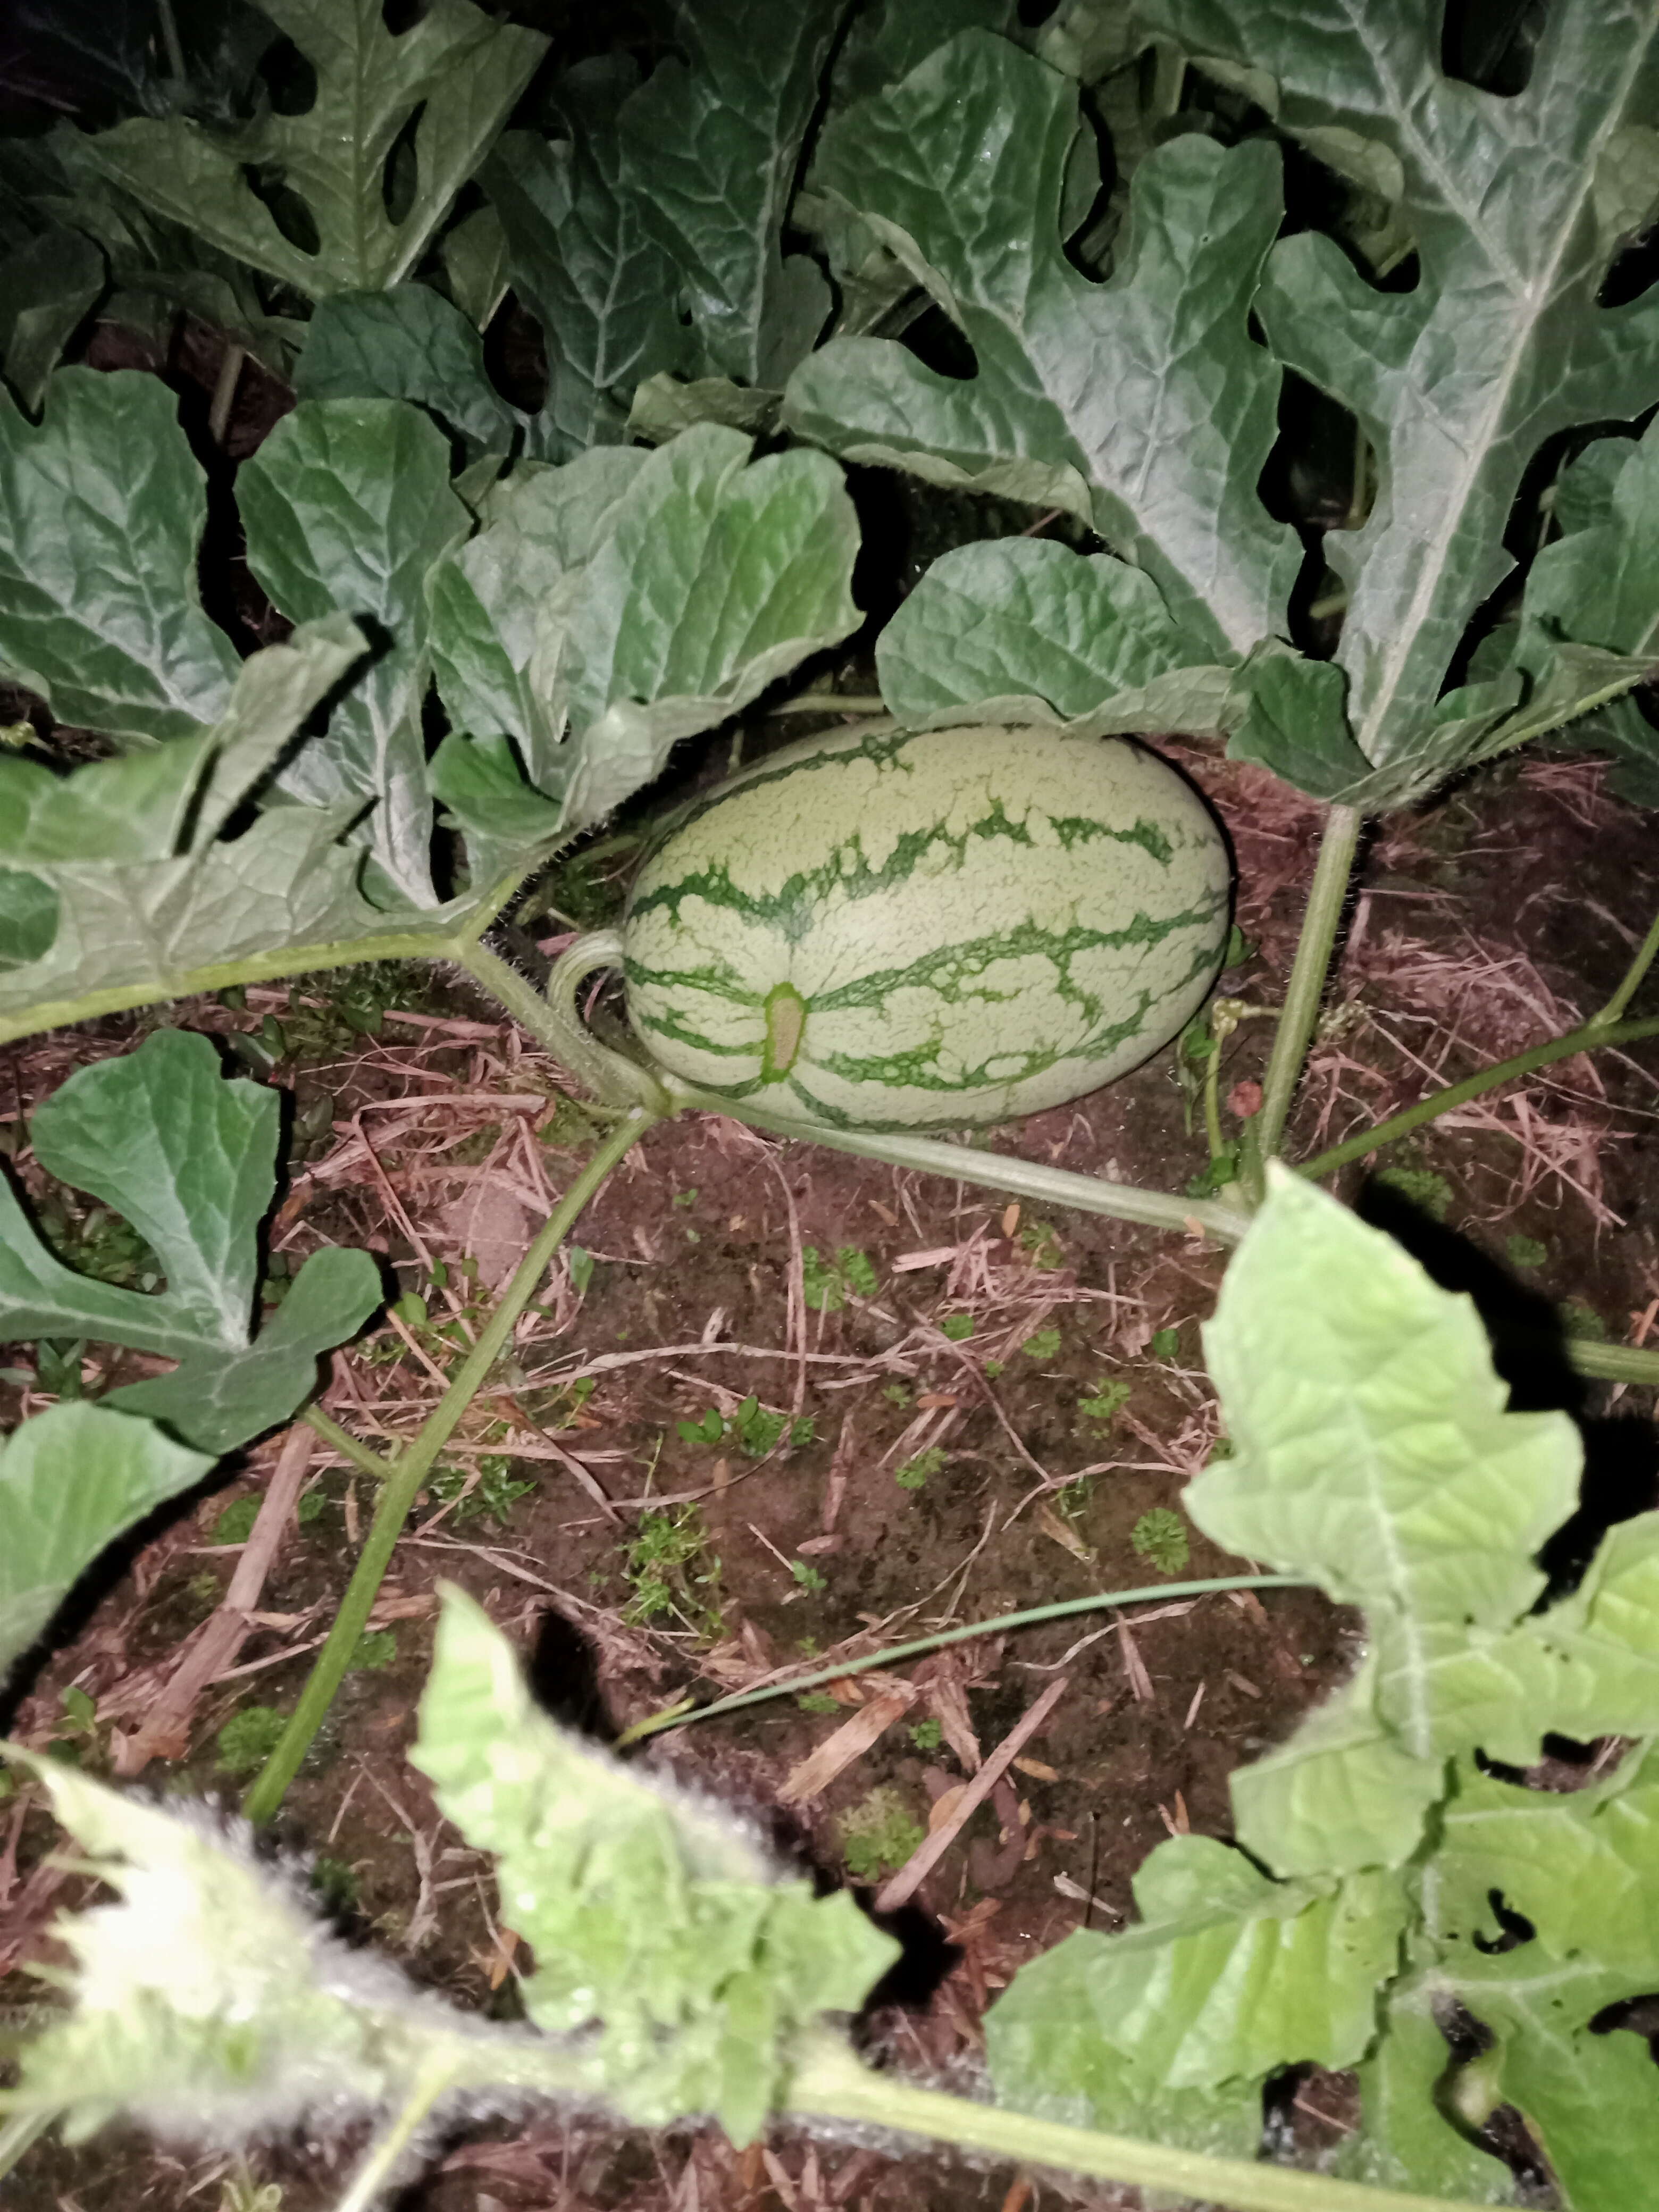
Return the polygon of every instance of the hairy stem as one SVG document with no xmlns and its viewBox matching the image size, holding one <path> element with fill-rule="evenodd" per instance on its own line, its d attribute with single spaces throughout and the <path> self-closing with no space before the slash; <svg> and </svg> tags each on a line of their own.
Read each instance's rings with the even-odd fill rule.
<svg viewBox="0 0 1659 2212">
<path fill-rule="evenodd" d="M 373 1451 L 332 1419 L 319 1406 L 307 1407 L 299 1416 L 321 1440 L 377 1482 L 392 1479 L 395 1464 Z"/>
<path fill-rule="evenodd" d="M 1230 2212 L 1453 2212 L 1449 2200 L 1338 2180 L 1326 2174 L 1194 2152 L 1038 2118 L 908 2084 L 898 2077 L 866 2069 L 844 2044 L 822 2034 L 807 2045 L 787 2086 L 784 2109 L 805 2119 L 826 2118 L 892 2130 L 1032 2166 L 1052 2167 L 1230 2208 Z"/>
<path fill-rule="evenodd" d="M 700 1708 L 685 1702 L 634 1723 L 617 1740 L 617 1749 L 672 1727 L 720 1716 L 779 1697 L 793 1695 L 856 1673 L 882 1668 L 961 1642 L 1103 1608 L 1246 1589 L 1309 1587 L 1306 1578 L 1272 1574 L 1208 1578 L 1097 1594 L 1013 1613 L 950 1629 L 854 1658 L 830 1662 L 779 1683 L 732 1694 Z"/>
<path fill-rule="evenodd" d="M 737 1102 L 697 1091 L 670 1077 L 666 1086 L 675 1107 L 720 1114 L 769 1133 L 1039 1200 L 1170 1230 L 1196 1229 L 1227 1245 L 1239 1241 L 1250 1224 L 1248 1216 L 1226 1205 L 1152 1191 L 916 1134 L 836 1129 L 770 1113 L 747 1100 Z"/>
<path fill-rule="evenodd" d="M 1264 1103 L 1256 1123 L 1262 1161 L 1276 1156 L 1316 1024 L 1363 822 L 1358 810 L 1334 804 L 1328 810 L 1308 904 L 1264 1085 Z"/>
<path fill-rule="evenodd" d="M 244 1811 L 255 1824 L 270 1820 L 313 1741 L 353 1656 L 408 1516 L 437 1457 L 510 1340 L 512 1331 L 566 1235 L 614 1167 L 659 1117 L 641 1108 L 635 1109 L 599 1146 L 530 1248 L 440 1402 L 384 1480 L 366 1540 L 335 1620 L 285 1730 L 245 1800 Z"/>
<path fill-rule="evenodd" d="M 1659 1016 L 1608 1024 L 1598 1016 L 1594 1021 L 1474 1073 L 1297 1165 L 1297 1173 L 1318 1179 L 1401 1138 L 1455 1109 L 1540 1068 L 1587 1050 L 1637 1041 L 1659 1033 Z"/>
</svg>

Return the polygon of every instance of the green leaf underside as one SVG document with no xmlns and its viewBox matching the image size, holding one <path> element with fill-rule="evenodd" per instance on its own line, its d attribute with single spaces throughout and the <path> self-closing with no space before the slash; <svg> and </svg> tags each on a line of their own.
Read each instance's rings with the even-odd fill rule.
<svg viewBox="0 0 1659 2212">
<path fill-rule="evenodd" d="M 1479 719 L 1447 712 L 1439 694 L 1470 621 L 1511 565 L 1502 540 L 1525 469 L 1546 438 L 1583 422 L 1633 417 L 1659 398 L 1659 301 L 1651 294 L 1616 310 L 1596 305 L 1613 244 L 1597 195 L 1634 105 L 1644 99 L 1656 27 L 1642 0 L 1553 8 L 1523 92 L 1502 99 L 1442 75 L 1438 33 L 1426 12 L 1333 7 L 1265 16 L 1240 0 L 1150 0 L 1148 18 L 1194 52 L 1249 66 L 1277 80 L 1279 120 L 1297 135 L 1336 125 L 1396 159 L 1421 268 L 1410 289 L 1383 294 L 1365 283 L 1333 240 L 1305 231 L 1274 246 L 1255 307 L 1277 356 L 1352 410 L 1377 455 L 1381 490 L 1363 528 L 1327 533 L 1324 553 L 1347 590 L 1337 661 L 1346 677 L 1352 738 L 1396 800 L 1426 787 L 1480 750 L 1497 750 L 1513 698 L 1493 693 Z"/>
<path fill-rule="evenodd" d="M 0 1683 L 19 1656 L 43 1632 L 69 1589 L 106 1547 L 158 1505 L 198 1482 L 214 1464 L 211 1456 L 176 1444 L 149 1423 L 82 1402 L 57 1406 L 22 1424 L 0 1450 Z"/>
<path fill-rule="evenodd" d="M 315 100 L 295 114 L 268 109 L 251 124 L 212 131 L 182 117 L 132 118 L 88 142 L 85 150 L 106 174 L 157 214 L 183 225 L 225 252 L 319 300 L 336 292 L 385 289 L 408 275 L 435 234 L 458 191 L 478 164 L 547 48 L 539 33 L 492 20 L 467 0 L 437 0 L 398 35 L 387 30 L 380 0 L 261 0 L 262 9 L 315 70 Z M 314 253 L 293 243 L 248 181 L 247 170 L 274 172 L 308 209 L 319 240 Z M 387 209 L 387 168 L 402 141 L 413 176 L 410 204 L 395 222 Z"/>
<path fill-rule="evenodd" d="M 791 2041 L 822 2010 L 854 2010 L 897 1950 L 861 1917 L 848 1893 L 815 1900 L 810 1883 L 783 1879 L 752 1838 L 705 1801 L 695 1801 L 556 1726 L 534 1705 L 511 1649 L 472 1601 L 447 1589 L 414 1761 L 433 1781 L 439 1804 L 472 1845 L 496 1855 L 503 1913 L 534 1952 L 538 1967 L 522 1988 L 526 2011 L 538 2027 L 555 2034 L 602 2022 L 594 2057 L 605 2096 L 637 2123 L 657 2124 L 694 2112 L 712 2112 L 737 2143 L 754 2139 L 782 2084 Z"/>
<path fill-rule="evenodd" d="M 0 668 L 46 698 L 58 720 L 141 743 L 188 735 L 218 719 L 228 703 L 238 661 L 228 640 L 200 609 L 196 579 L 196 550 L 206 509 L 204 477 L 176 418 L 176 401 L 160 379 L 129 370 L 106 374 L 79 368 L 61 371 L 52 381 L 38 428 L 0 392 Z"/>
<path fill-rule="evenodd" d="M 0 1022 L 76 1018 L 76 1007 L 100 994 L 123 1003 L 179 996 L 193 972 L 294 947 L 326 947 L 386 929 L 386 916 L 367 903 L 357 886 L 362 855 L 338 842 L 355 810 L 286 807 L 259 814 L 232 837 L 222 835 L 237 807 L 268 774 L 301 724 L 363 653 L 363 635 L 343 616 L 301 628 L 286 645 L 264 648 L 240 667 L 222 720 L 192 738 L 177 738 L 132 759 L 89 763 L 61 777 L 16 757 L 0 757 Z"/>
<path fill-rule="evenodd" d="M 960 548 L 934 562 L 884 629 L 877 641 L 876 661 L 884 701 L 896 717 L 912 725 L 954 708 L 1024 696 L 1040 700 L 1066 722 L 1088 718 L 1091 729 L 1103 730 L 1103 709 L 1118 705 L 1113 727 L 1218 727 L 1226 706 L 1232 672 L 1212 666 L 1212 649 L 1179 630 L 1149 575 L 1108 556 L 1083 557 L 1053 542 L 1009 538 Z M 1158 679 L 1186 671 L 1179 702 Z M 1216 678 L 1209 715 L 1198 702 L 1200 685 Z"/>
<path fill-rule="evenodd" d="M 410 905 L 430 908 L 437 903 L 430 876 L 431 805 L 426 781 L 422 704 L 429 681 L 425 580 L 431 567 L 469 534 L 471 517 L 450 488 L 448 444 L 435 425 L 401 400 L 306 400 L 283 418 L 240 473 L 238 490 L 251 567 L 280 611 L 295 622 L 318 620 L 342 604 L 374 624 L 384 647 L 333 708 L 326 732 L 313 738 L 283 770 L 281 787 L 311 807 L 369 807 L 363 831 L 378 860 Z"/>
<path fill-rule="evenodd" d="M 1269 518 L 1255 489 L 1274 436 L 1279 370 L 1246 331 L 1250 295 L 1281 215 L 1276 150 L 1261 140 L 1228 150 L 1192 134 L 1163 145 L 1135 173 L 1129 244 L 1110 283 L 1094 286 L 1066 261 L 1058 224 L 1063 173 L 1077 123 L 1077 90 L 1066 79 L 986 32 L 967 32 L 927 58 L 902 84 L 830 121 L 814 161 L 814 183 L 863 217 L 959 325 L 975 352 L 975 375 L 957 381 L 927 368 L 895 341 L 834 339 L 790 379 L 784 416 L 795 431 L 854 459 L 877 461 L 1075 513 L 1158 584 L 1173 620 L 1212 659 L 1243 653 L 1280 626 L 1300 557 L 1293 532 Z"/>
<path fill-rule="evenodd" d="M 131 1054 L 81 1069 L 36 1111 L 30 1126 L 40 1164 L 63 1182 L 88 1192 L 139 1228 L 161 1262 L 167 1287 L 150 1294 L 112 1287 L 66 1268 L 40 1243 L 8 1183 L 0 1187 L 0 1337 L 9 1341 L 45 1337 L 92 1339 L 158 1354 L 180 1363 L 174 1374 L 113 1392 L 108 1404 L 162 1419 L 188 1443 L 219 1454 L 288 1417 L 315 1383 L 318 1353 L 352 1336 L 381 1298 L 379 1272 L 368 1254 L 331 1249 L 308 1258 L 279 1311 L 255 1339 L 252 1334 L 258 1265 L 258 1230 L 273 1193 L 279 1103 L 276 1093 L 242 1079 L 225 1080 L 210 1041 L 184 1031 L 159 1030 Z"/>
<path fill-rule="evenodd" d="M 813 1121 L 869 1126 L 994 1118 L 1080 1094 L 1155 1050 L 1200 996 L 1218 961 L 1231 902 L 1225 861 L 1202 809 L 1163 765 L 1136 750 L 1038 731 L 960 730 L 810 740 L 752 770 L 690 817 L 635 881 L 623 936 L 630 1018 L 665 1066 L 728 1097 L 752 1096 Z M 769 1052 L 767 1009 L 781 985 L 801 1001 L 800 1028 L 787 1068 Z"/>
</svg>

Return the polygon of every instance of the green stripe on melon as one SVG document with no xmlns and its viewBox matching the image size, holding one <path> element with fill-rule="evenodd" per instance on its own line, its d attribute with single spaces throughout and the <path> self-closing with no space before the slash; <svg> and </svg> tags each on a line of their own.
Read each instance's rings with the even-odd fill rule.
<svg viewBox="0 0 1659 2212">
<path fill-rule="evenodd" d="M 1219 968 L 1231 918 L 1231 872 L 1221 833 L 1200 796 L 1167 764 L 1129 740 L 1077 739 L 1050 730 L 972 727 L 925 732 L 828 732 L 784 750 L 729 781 L 646 860 L 632 890 L 623 931 L 629 1010 L 635 1030 L 659 1065 L 704 1090 L 824 1125 L 892 1128 L 996 1122 L 1065 1103 L 1128 1071 L 1177 1034 L 1204 999 Z"/>
</svg>

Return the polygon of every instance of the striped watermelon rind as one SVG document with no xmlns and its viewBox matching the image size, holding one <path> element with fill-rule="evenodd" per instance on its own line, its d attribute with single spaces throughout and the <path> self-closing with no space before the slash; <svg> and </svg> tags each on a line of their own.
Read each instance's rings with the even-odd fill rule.
<svg viewBox="0 0 1659 2212">
<path fill-rule="evenodd" d="M 1078 738 L 1041 728 L 968 727 L 930 732 L 829 732 L 788 747 L 727 781 L 644 860 L 622 928 L 629 1011 L 634 1029 L 659 1066 L 702 1090 L 819 1126 L 888 1129 L 993 1123 L 1060 1105 L 1125 1073 L 1174 1037 L 1201 1003 L 1218 971 L 1231 924 L 1231 874 L 1223 836 L 1200 796 L 1168 764 L 1132 741 Z"/>
</svg>

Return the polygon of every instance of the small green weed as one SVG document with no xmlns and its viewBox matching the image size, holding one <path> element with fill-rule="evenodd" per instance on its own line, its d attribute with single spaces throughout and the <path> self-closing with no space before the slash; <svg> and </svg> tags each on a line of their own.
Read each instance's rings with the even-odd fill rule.
<svg viewBox="0 0 1659 2212">
<path fill-rule="evenodd" d="M 795 1701 L 801 1711 L 815 1715 L 830 1715 L 840 1712 L 842 1709 L 836 1699 L 826 1691 L 814 1691 L 802 1693 Z"/>
<path fill-rule="evenodd" d="M 861 1249 L 848 1245 L 839 1247 L 832 1261 L 821 1256 L 816 1245 L 805 1246 L 802 1256 L 802 1294 L 807 1307 L 831 1313 L 842 1310 L 848 1295 L 866 1300 L 875 1297 L 880 1281 L 872 1262 Z"/>
<path fill-rule="evenodd" d="M 1098 1383 L 1093 1395 L 1079 1401 L 1079 1410 L 1089 1420 L 1103 1424 L 1110 1422 L 1127 1402 L 1132 1394 L 1132 1387 L 1127 1381 L 1121 1380 Z"/>
<path fill-rule="evenodd" d="M 943 1317 L 939 1325 L 941 1334 L 951 1341 L 963 1341 L 972 1337 L 975 1332 L 975 1322 L 970 1315 L 964 1313 L 952 1313 Z"/>
<path fill-rule="evenodd" d="M 1021 1224 L 1018 1233 L 1018 1241 L 1034 1268 L 1044 1270 L 1056 1269 L 1064 1264 L 1064 1251 L 1059 1235 L 1051 1224 L 1039 1219 Z"/>
<path fill-rule="evenodd" d="M 1516 1233 L 1508 1236 L 1505 1243 L 1505 1255 L 1511 1267 L 1524 1269 L 1534 1269 L 1542 1267 L 1548 1259 L 1548 1248 L 1544 1243 L 1523 1234 Z"/>
<path fill-rule="evenodd" d="M 815 1418 L 810 1415 L 794 1416 L 763 1407 L 752 1393 L 740 1402 L 728 1419 L 711 1406 L 696 1419 L 677 1421 L 678 1434 L 687 1443 L 714 1444 L 731 1436 L 746 1457 L 763 1458 L 785 1441 L 792 1450 L 811 1442 L 815 1435 Z"/>
<path fill-rule="evenodd" d="M 802 1589 L 811 1594 L 821 1594 L 828 1589 L 827 1579 L 820 1570 L 809 1562 L 798 1559 L 790 1561 L 790 1571 L 793 1577 Z"/>
<path fill-rule="evenodd" d="M 1135 1553 L 1164 1574 L 1176 1574 L 1185 1568 L 1189 1562 L 1190 1548 L 1186 1524 L 1180 1515 L 1170 1508 L 1158 1507 L 1140 1515 L 1131 1532 L 1131 1544 Z"/>
<path fill-rule="evenodd" d="M 1166 1359 L 1175 1358 L 1179 1348 L 1180 1331 L 1178 1326 L 1169 1326 L 1155 1331 L 1149 1341 L 1149 1349 L 1154 1357 Z"/>
<path fill-rule="evenodd" d="M 534 1480 L 513 1475 L 513 1462 L 505 1455 L 488 1455 L 477 1461 L 477 1481 L 469 1491 L 466 1473 L 460 1468 L 443 1468 L 429 1477 L 427 1487 L 430 1497 L 441 1504 L 459 1499 L 449 1518 L 455 1526 L 487 1516 L 499 1527 L 505 1527 L 514 1506 L 521 1498 L 532 1494 L 537 1487 Z"/>
<path fill-rule="evenodd" d="M 925 1839 L 925 1830 L 916 1822 L 901 1794 L 892 1787 L 872 1789 L 860 1804 L 841 1816 L 839 1826 L 843 1856 L 848 1873 L 855 1881 L 872 1881 L 904 1864 Z"/>
<path fill-rule="evenodd" d="M 351 1670 L 382 1671 L 395 1662 L 398 1648 L 396 1629 L 386 1628 L 377 1631 L 364 1632 L 360 1637 L 349 1662 Z"/>
<path fill-rule="evenodd" d="M 1372 1183 L 1399 1196 L 1435 1221 L 1444 1222 L 1455 1196 L 1452 1186 L 1443 1176 L 1432 1170 L 1407 1167 L 1389 1167 L 1376 1172 L 1371 1179 Z"/>
<path fill-rule="evenodd" d="M 286 1728 L 286 1717 L 274 1708 L 256 1705 L 246 1706 L 232 1715 L 217 1732 L 216 1766 L 220 1772 L 233 1776 L 252 1772 L 264 1765 Z"/>
<path fill-rule="evenodd" d="M 696 1505 L 687 1504 L 673 1510 L 644 1513 L 625 1557 L 623 1571 L 634 1592 L 623 1617 L 631 1626 L 645 1626 L 668 1617 L 675 1618 L 699 1637 L 712 1639 L 720 1632 L 723 1605 L 720 1559 L 709 1550 L 703 1519 Z"/>
<path fill-rule="evenodd" d="M 927 1718 L 911 1726 L 908 1731 L 912 1744 L 917 1750 L 932 1751 L 939 1748 L 943 1742 L 943 1731 L 941 1723 L 936 1718 Z"/>
<path fill-rule="evenodd" d="M 1599 1313 L 1581 1300 L 1571 1299 L 1563 1304 L 1559 1310 L 1563 1332 L 1569 1340 L 1595 1342 L 1607 1342 L 1611 1334 L 1606 1322 Z"/>
<path fill-rule="evenodd" d="M 900 1466 L 896 1471 L 894 1480 L 899 1487 L 917 1492 L 924 1487 L 930 1477 L 939 1473 L 945 1464 L 946 1455 L 942 1448 L 932 1445 Z"/>
<path fill-rule="evenodd" d="M 1052 1326 L 1037 1331 L 1024 1341 L 1021 1347 L 1025 1355 L 1035 1361 L 1042 1362 L 1054 1358 L 1060 1351 L 1062 1340 L 1060 1328 Z"/>
<path fill-rule="evenodd" d="M 883 1386 L 881 1394 L 886 1401 L 898 1407 L 906 1407 L 911 1403 L 914 1394 L 909 1386 L 896 1380 L 888 1382 Z"/>
<path fill-rule="evenodd" d="M 330 1917 L 337 1917 L 353 1910 L 358 1903 L 360 1883 L 356 1870 L 348 1863 L 323 1854 L 313 1861 L 308 1869 L 308 1884 L 320 1909 Z"/>
</svg>

